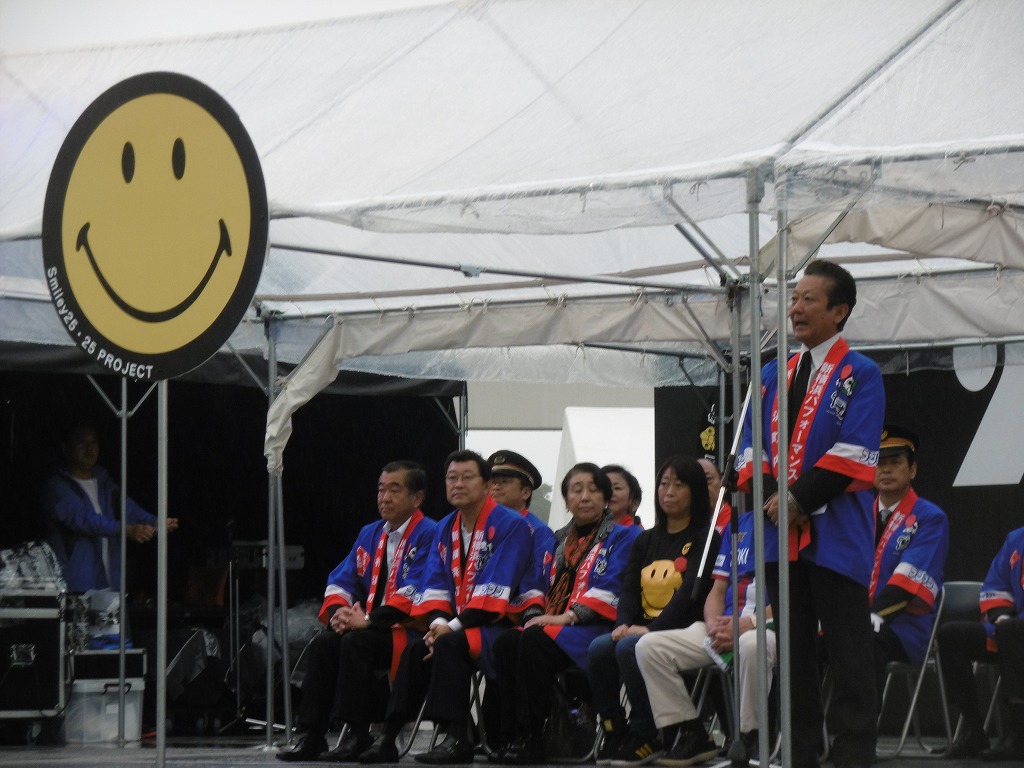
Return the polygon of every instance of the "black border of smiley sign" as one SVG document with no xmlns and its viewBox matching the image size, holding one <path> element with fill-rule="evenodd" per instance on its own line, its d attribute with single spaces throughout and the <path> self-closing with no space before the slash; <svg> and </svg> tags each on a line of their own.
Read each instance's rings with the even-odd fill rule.
<svg viewBox="0 0 1024 768">
<path fill-rule="evenodd" d="M 150 72 L 127 78 L 105 91 L 88 106 L 69 131 L 54 162 L 45 196 L 42 224 L 42 246 L 45 275 L 52 301 L 66 331 L 78 347 L 111 373 L 135 379 L 156 380 L 169 378 L 192 370 L 210 358 L 228 339 L 244 315 L 255 293 L 267 253 L 268 237 L 268 206 L 264 179 L 257 152 L 238 115 L 220 95 L 203 83 L 186 75 L 170 72 Z M 199 106 L 222 128 L 237 152 L 245 176 L 250 211 L 250 228 L 246 252 L 232 255 L 244 260 L 237 282 L 219 313 L 207 327 L 197 334 L 184 334 L 179 347 L 163 352 L 127 349 L 110 340 L 89 321 L 89 307 L 82 305 L 82 297 L 75 296 L 67 274 L 66 259 L 77 255 L 66 251 L 63 235 L 63 223 L 69 183 L 82 151 L 96 130 L 115 110 L 137 98 L 153 94 L 177 95 Z"/>
</svg>

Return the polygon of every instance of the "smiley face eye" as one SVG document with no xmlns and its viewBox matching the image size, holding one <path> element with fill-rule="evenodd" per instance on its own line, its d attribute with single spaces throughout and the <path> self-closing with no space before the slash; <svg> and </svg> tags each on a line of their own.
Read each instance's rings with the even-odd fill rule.
<svg viewBox="0 0 1024 768">
<path fill-rule="evenodd" d="M 122 173 L 126 183 L 130 183 L 134 177 L 135 165 L 135 154 L 133 146 L 130 142 L 126 142 L 123 148 L 121 161 Z"/>
<path fill-rule="evenodd" d="M 173 144 L 172 153 L 172 167 L 176 179 L 181 180 L 184 174 L 185 168 L 185 148 L 182 138 L 177 138 Z"/>
</svg>

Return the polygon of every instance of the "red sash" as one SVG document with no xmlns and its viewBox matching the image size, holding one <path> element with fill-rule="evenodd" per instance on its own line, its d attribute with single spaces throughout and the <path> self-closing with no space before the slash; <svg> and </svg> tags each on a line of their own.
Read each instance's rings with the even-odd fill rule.
<svg viewBox="0 0 1024 768">
<path fill-rule="evenodd" d="M 869 597 L 873 601 L 878 584 L 878 578 L 883 553 L 892 535 L 903 527 L 904 522 L 917 502 L 918 497 L 914 489 L 910 488 L 907 493 L 890 515 L 883 533 L 876 548 L 875 557 L 869 587 Z M 874 503 L 875 518 L 877 522 L 879 502 L 877 496 Z"/>
<path fill-rule="evenodd" d="M 596 538 L 583 561 L 578 566 L 575 584 L 567 603 L 567 608 L 578 601 L 587 590 L 589 581 L 589 575 L 593 567 L 596 558 L 601 549 L 602 541 Z M 542 630 L 553 640 L 567 626 L 563 625 L 545 625 Z"/>
<path fill-rule="evenodd" d="M 810 385 L 800 406 L 789 447 L 787 488 L 800 476 L 808 436 L 833 372 L 850 349 L 844 338 L 840 337 L 832 346 Z M 789 559 L 795 562 L 800 551 L 811 543 L 810 522 L 806 520 L 789 526 Z M 778 400 L 778 391 L 772 409 L 772 467 L 777 478 L 779 462 L 778 453 Z M 787 390 L 798 364 L 800 355 L 795 355 L 788 360 Z"/>
<path fill-rule="evenodd" d="M 410 518 L 390 564 L 384 598 L 386 604 L 395 591 L 398 567 L 403 559 L 409 538 L 416 526 L 424 516 L 418 508 Z M 369 591 L 366 602 L 366 612 L 368 613 L 372 610 L 376 596 L 381 566 L 386 548 L 388 534 L 385 525 L 383 529 L 375 551 Z"/>
<path fill-rule="evenodd" d="M 451 571 L 455 587 L 455 608 L 457 613 L 461 613 L 468 605 L 472 597 L 476 579 L 479 559 L 476 554 L 483 542 L 487 520 L 491 511 L 497 504 L 488 496 L 476 521 L 467 550 L 467 562 L 465 568 L 462 567 L 461 528 L 461 511 L 457 513 L 453 521 L 451 539 L 452 552 Z"/>
<path fill-rule="evenodd" d="M 587 555 L 581 564 L 577 567 L 576 583 L 568 601 L 568 605 L 579 602 L 579 599 L 587 592 L 589 581 L 589 575 L 593 567 L 595 561 L 602 547 L 602 540 L 595 539 Z"/>
</svg>

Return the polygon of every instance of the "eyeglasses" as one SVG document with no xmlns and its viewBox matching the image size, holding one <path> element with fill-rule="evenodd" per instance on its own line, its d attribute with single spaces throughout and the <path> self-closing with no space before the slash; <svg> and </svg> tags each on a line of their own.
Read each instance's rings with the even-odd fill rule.
<svg viewBox="0 0 1024 768">
<path fill-rule="evenodd" d="M 450 473 L 445 476 L 445 480 L 446 484 L 451 485 L 455 484 L 460 481 L 464 483 L 468 483 L 482 476 L 477 473 L 468 473 L 460 474 Z"/>
</svg>

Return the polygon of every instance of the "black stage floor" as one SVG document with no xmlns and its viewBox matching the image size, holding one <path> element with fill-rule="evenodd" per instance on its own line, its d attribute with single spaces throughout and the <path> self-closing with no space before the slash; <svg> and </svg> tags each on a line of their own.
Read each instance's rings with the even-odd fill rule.
<svg viewBox="0 0 1024 768">
<path fill-rule="evenodd" d="M 104 745 L 72 745 L 61 747 L 28 746 L 24 747 L 0 747 L 0 765 L 21 768 L 130 768 L 156 765 L 155 744 L 151 739 L 122 748 Z M 276 748 L 267 749 L 265 731 L 258 734 L 207 738 L 181 737 L 168 738 L 165 753 L 165 765 L 201 768 L 220 768 L 224 766 L 242 766 L 329 765 L 329 763 L 284 763 L 275 759 Z M 972 766 L 995 765 L 977 760 L 950 760 L 924 756 L 915 744 L 910 744 L 899 758 L 879 759 L 876 768 L 968 768 Z M 411 752 L 416 753 L 427 746 L 428 734 L 418 738 Z M 410 754 L 398 763 L 403 766 L 419 765 Z M 725 759 L 703 764 L 709 767 L 730 765 Z M 895 739 L 883 738 L 880 743 L 882 747 L 894 745 Z M 482 757 L 477 757 L 475 763 L 481 766 L 491 765 Z"/>
</svg>

